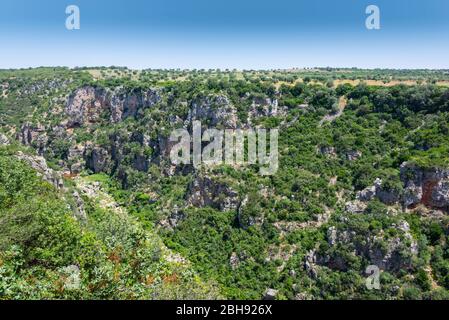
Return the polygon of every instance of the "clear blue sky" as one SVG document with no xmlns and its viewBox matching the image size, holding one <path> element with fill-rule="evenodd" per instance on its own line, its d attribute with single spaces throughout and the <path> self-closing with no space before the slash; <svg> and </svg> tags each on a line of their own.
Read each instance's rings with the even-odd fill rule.
<svg viewBox="0 0 449 320">
<path fill-rule="evenodd" d="M 118 65 L 136 68 L 222 68 L 257 69 L 326 66 L 340 67 L 437 68 L 449 68 L 449 0 L 443 0 L 217 0 L 38 0 L 0 0 L 0 68 L 11 68 L 35 66 L 77 66 Z M 69 31 L 65 29 L 65 7 L 72 4 L 78 5 L 81 12 L 81 30 Z M 381 30 L 375 31 L 365 29 L 365 8 L 370 4 L 378 5 L 381 11 Z"/>
</svg>

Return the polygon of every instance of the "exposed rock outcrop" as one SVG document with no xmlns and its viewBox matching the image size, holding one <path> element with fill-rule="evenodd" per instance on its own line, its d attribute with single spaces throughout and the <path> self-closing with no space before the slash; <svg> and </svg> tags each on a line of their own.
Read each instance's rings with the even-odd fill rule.
<svg viewBox="0 0 449 320">
<path fill-rule="evenodd" d="M 76 144 L 78 145 L 71 146 L 68 151 L 67 158 L 67 159 L 69 163 L 69 169 L 71 174 L 78 174 L 84 169 L 86 165 L 84 157 L 85 151 L 86 150 L 85 146 L 81 144 Z"/>
<path fill-rule="evenodd" d="M 64 187 L 64 183 L 62 177 L 60 173 L 48 167 L 45 158 L 39 156 L 35 156 L 24 154 L 23 152 L 19 151 L 16 156 L 21 160 L 22 160 L 29 164 L 33 169 L 37 171 L 39 175 L 41 175 L 44 180 L 50 183 L 58 189 L 62 189 Z"/>
<path fill-rule="evenodd" d="M 110 108 L 110 101 L 106 89 L 88 86 L 77 89 L 68 99 L 66 107 L 66 113 L 68 116 L 68 127 L 74 127 L 86 125 L 98 122 L 101 118 L 102 113 Z"/>
<path fill-rule="evenodd" d="M 316 264 L 317 264 L 317 257 L 316 252 L 315 250 L 311 250 L 305 255 L 304 264 L 304 268 L 307 273 L 311 278 L 316 279 L 318 275 L 318 272 Z"/>
<path fill-rule="evenodd" d="M 377 192 L 376 197 L 383 203 L 388 205 L 392 205 L 398 203 L 401 199 L 401 193 L 396 190 L 388 190 L 380 188 Z"/>
<path fill-rule="evenodd" d="M 357 200 L 353 201 L 350 201 L 345 203 L 345 209 L 347 212 L 355 214 L 356 213 L 363 213 L 367 207 L 367 204 L 364 202 Z"/>
<path fill-rule="evenodd" d="M 180 222 L 181 222 L 186 218 L 186 214 L 177 206 L 174 206 L 171 212 L 167 218 L 159 222 L 159 225 L 167 229 L 172 230 L 178 226 Z"/>
<path fill-rule="evenodd" d="M 377 178 L 375 181 L 373 186 L 370 186 L 361 191 L 357 192 L 356 199 L 359 201 L 365 202 L 370 201 L 375 198 L 379 199 L 383 203 L 388 205 L 392 205 L 399 202 L 401 198 L 401 193 L 396 190 L 389 190 L 383 187 L 381 178 Z"/>
<path fill-rule="evenodd" d="M 335 147 L 329 146 L 322 146 L 319 148 L 319 152 L 324 155 L 330 157 L 336 157 L 337 155 L 337 153 Z"/>
<path fill-rule="evenodd" d="M 226 128 L 236 128 L 237 126 L 238 120 L 236 108 L 232 105 L 227 96 L 221 95 L 209 95 L 209 96 L 197 98 L 192 102 L 188 117 L 189 121 L 197 120 L 202 122 L 203 125 L 207 125 L 214 126 L 221 125 Z"/>
<path fill-rule="evenodd" d="M 75 189 L 72 193 L 73 198 L 75 202 L 74 214 L 77 219 L 81 221 L 86 221 L 87 219 L 87 215 L 84 206 L 84 202 L 79 194 Z"/>
<path fill-rule="evenodd" d="M 354 230 L 339 230 L 335 227 L 329 227 L 327 235 L 329 246 L 348 245 L 354 248 L 354 254 L 362 256 L 369 260 L 371 264 L 378 266 L 381 270 L 397 271 L 411 267 L 412 257 L 418 255 L 418 246 L 416 241 L 411 234 L 410 227 L 406 221 L 402 221 L 397 225 L 391 225 L 399 231 L 399 235 L 395 237 L 391 238 L 386 237 L 382 231 L 376 234 L 367 235 L 362 237 L 364 240 L 360 242 L 360 236 Z M 347 263 L 343 257 L 334 255 L 315 255 L 306 256 L 306 262 L 313 263 L 320 265 L 325 265 L 331 268 L 343 271 L 347 269 Z"/>
<path fill-rule="evenodd" d="M 57 89 L 65 88 L 69 84 L 73 81 L 69 79 L 64 80 L 62 79 L 46 79 L 44 80 L 40 80 L 36 82 L 30 83 L 29 85 L 25 85 L 24 87 L 19 89 L 19 93 L 25 95 L 29 95 L 37 93 L 46 94 L 50 93 L 50 91 Z"/>
<path fill-rule="evenodd" d="M 8 136 L 7 138 L 4 134 L 0 133 L 0 146 L 5 146 L 10 144 L 10 142 L 8 138 Z"/>
<path fill-rule="evenodd" d="M 138 116 L 140 110 L 145 109 L 151 107 L 161 101 L 161 95 L 159 90 L 153 89 L 143 91 L 135 90 L 131 92 L 127 93 L 120 93 L 112 95 L 111 100 L 111 120 L 114 122 L 119 122 L 123 120 L 128 117 L 134 117 Z"/>
<path fill-rule="evenodd" d="M 268 288 L 265 292 L 264 297 L 263 295 L 263 300 L 275 300 L 277 296 L 278 292 L 279 291 L 271 288 Z"/>
<path fill-rule="evenodd" d="M 251 123 L 253 119 L 260 117 L 276 116 L 281 115 L 286 115 L 287 107 L 280 107 L 278 103 L 278 99 L 264 98 L 253 98 L 253 102 L 252 102 L 250 110 L 248 114 L 248 123 Z"/>
<path fill-rule="evenodd" d="M 251 209 L 247 210 L 248 207 L 254 204 L 250 203 L 250 202 L 248 197 L 245 197 L 243 201 L 241 203 L 238 209 L 238 213 L 237 217 L 240 228 L 247 229 L 252 226 L 259 226 L 263 224 L 264 222 L 264 216 L 260 212 L 256 212 L 256 214 L 250 212 L 249 215 L 247 211 L 252 211 Z"/>
<path fill-rule="evenodd" d="M 281 235 L 284 235 L 298 230 L 305 229 L 314 228 L 318 228 L 324 224 L 327 223 L 330 217 L 329 211 L 324 213 L 315 215 L 315 219 L 303 222 L 295 221 L 278 221 L 272 224 L 276 229 L 280 231 Z"/>
<path fill-rule="evenodd" d="M 401 167 L 401 179 L 404 183 L 403 203 L 405 207 L 413 207 L 420 204 L 433 208 L 438 208 L 446 210 L 449 208 L 449 169 L 435 168 L 430 168 L 424 169 L 412 164 L 404 163 Z"/>
<path fill-rule="evenodd" d="M 233 190 L 228 186 L 226 184 L 215 181 L 206 176 L 197 176 L 191 184 L 189 185 L 187 195 L 187 202 L 192 205 L 198 207 L 205 207 L 209 206 L 224 211 L 230 211 L 238 208 L 239 202 L 238 193 Z"/>
<path fill-rule="evenodd" d="M 23 145 L 30 146 L 35 148 L 39 155 L 43 155 L 46 149 L 48 141 L 48 137 L 44 126 L 40 124 L 34 125 L 29 122 L 27 122 L 21 126 L 20 132 L 17 134 L 17 138 Z"/>
<path fill-rule="evenodd" d="M 98 122 L 104 117 L 109 116 L 111 121 L 115 123 L 119 122 L 128 117 L 135 117 L 139 115 L 140 110 L 151 107 L 162 99 L 159 89 L 137 90 L 127 91 L 124 89 L 118 89 L 115 91 L 109 91 L 103 88 L 97 87 L 87 86 L 78 89 L 69 97 L 66 106 L 66 113 L 68 116 L 68 127 L 73 127 L 87 125 Z"/>
<path fill-rule="evenodd" d="M 105 172 L 109 170 L 112 164 L 110 155 L 107 150 L 101 147 L 97 146 L 89 146 L 85 152 L 86 166 L 90 169 L 95 173 Z"/>
<path fill-rule="evenodd" d="M 433 208 L 447 211 L 449 208 L 449 169 L 437 168 L 422 168 L 416 165 L 407 163 L 402 163 L 400 170 L 400 178 L 402 182 L 403 191 L 385 189 L 381 179 L 376 179 L 373 186 L 370 186 L 357 193 L 355 201 L 347 202 L 346 207 L 347 211 L 352 212 L 362 212 L 366 206 L 366 202 L 376 198 L 385 204 L 390 205 L 400 203 L 407 208 L 413 208 L 420 204 L 429 208 Z"/>
<path fill-rule="evenodd" d="M 358 159 L 362 156 L 362 152 L 355 150 L 351 150 L 346 152 L 346 156 L 347 160 L 352 161 L 354 161 Z"/>
<path fill-rule="evenodd" d="M 240 264 L 240 257 L 236 254 L 238 253 L 233 252 L 230 257 L 229 262 L 230 265 L 233 270 L 237 269 Z"/>
<path fill-rule="evenodd" d="M 356 199 L 363 202 L 370 201 L 374 198 L 375 198 L 378 191 L 382 183 L 382 180 L 378 178 L 379 179 L 376 179 L 373 186 L 370 186 L 361 191 L 358 192 L 356 196 Z"/>
</svg>

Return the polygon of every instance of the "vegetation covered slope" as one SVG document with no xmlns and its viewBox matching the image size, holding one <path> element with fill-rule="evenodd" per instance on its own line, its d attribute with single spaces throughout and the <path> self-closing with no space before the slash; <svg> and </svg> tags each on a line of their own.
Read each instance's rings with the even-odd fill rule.
<svg viewBox="0 0 449 320">
<path fill-rule="evenodd" d="M 36 178 L 20 178 L 34 173 L 15 157 L 16 151 L 3 151 L 1 177 L 13 184 L 1 193 L 1 216 L 2 248 L 2 297 L 38 297 L 101 298 L 216 297 L 261 299 L 268 288 L 279 299 L 447 299 L 449 290 L 449 268 L 448 225 L 449 191 L 448 148 L 449 90 L 443 85 L 448 77 L 447 71 L 339 70 L 328 69 L 275 71 L 163 70 L 133 71 L 121 68 L 98 68 L 94 70 L 43 69 L 0 72 L 3 94 L 0 103 L 2 130 L 11 140 L 16 139 L 47 159 L 49 168 L 64 175 L 65 191 L 52 188 Z M 279 169 L 274 176 L 260 176 L 257 165 L 239 167 L 225 166 L 194 168 L 188 165 L 175 167 L 170 164 L 168 136 L 173 128 L 190 128 L 192 120 L 201 120 L 204 126 L 223 128 L 244 128 L 258 126 L 280 129 L 279 145 L 280 161 Z M 62 270 L 69 266 L 79 268 L 85 290 L 67 292 L 61 284 Z M 366 288 L 366 267 L 373 264 L 381 270 L 379 291 Z M 86 214 L 79 216 L 79 201 L 73 198 L 73 189 L 80 194 Z M 34 230 L 32 240 L 19 238 L 28 233 L 27 228 Z M 20 198 L 20 192 L 7 193 L 20 187 L 27 196 Z M 28 186 L 32 182 L 44 184 L 47 188 Z M 165 258 L 155 253 L 170 250 Z M 39 206 L 23 199 L 37 199 Z M 56 224 L 54 233 L 46 228 Z"/>
<path fill-rule="evenodd" d="M 213 286 L 204 283 L 185 260 L 169 251 L 155 234 L 144 229 L 100 191 L 98 182 L 86 181 L 77 181 L 83 187 L 79 190 L 90 190 L 84 198 L 84 204 L 89 220 L 74 218 L 75 202 L 70 192 L 78 186 L 70 185 L 64 190 L 57 190 L 49 183 L 43 180 L 35 170 L 15 156 L 16 148 L 3 148 L 0 152 L 0 299 L 184 299 L 191 298 L 202 299 L 219 297 Z M 96 188 L 89 187 L 92 183 Z"/>
</svg>

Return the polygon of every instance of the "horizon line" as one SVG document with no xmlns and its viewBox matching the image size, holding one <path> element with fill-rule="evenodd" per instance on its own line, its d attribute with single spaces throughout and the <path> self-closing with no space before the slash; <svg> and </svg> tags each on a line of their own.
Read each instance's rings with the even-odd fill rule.
<svg viewBox="0 0 449 320">
<path fill-rule="evenodd" d="M 128 66 L 115 65 L 103 66 L 77 66 L 51 65 L 44 65 L 40 66 L 17 67 L 5 68 L 0 68 L 0 71 L 30 70 L 35 69 L 46 69 L 57 68 L 73 70 L 86 69 L 99 69 L 103 68 L 112 69 L 125 69 L 135 71 L 159 70 L 182 71 L 213 71 L 211 70 L 218 71 L 236 72 L 253 71 L 299 71 L 304 70 L 311 71 L 315 70 L 322 71 L 327 69 L 335 71 L 336 70 L 369 70 L 402 71 L 406 70 L 419 71 L 449 71 L 449 67 L 443 68 L 409 68 L 369 67 L 346 66 L 342 67 L 334 66 L 325 66 L 303 67 L 275 68 L 250 68 L 246 69 L 230 67 L 226 68 L 213 68 L 209 67 L 199 68 L 180 68 L 182 67 L 174 68 L 155 67 L 143 68 L 135 68 Z"/>
</svg>

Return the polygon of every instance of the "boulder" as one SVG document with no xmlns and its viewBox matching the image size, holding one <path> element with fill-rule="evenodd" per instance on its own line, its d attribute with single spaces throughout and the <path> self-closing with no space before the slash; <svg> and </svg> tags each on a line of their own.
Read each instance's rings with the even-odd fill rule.
<svg viewBox="0 0 449 320">
<path fill-rule="evenodd" d="M 275 300 L 277 296 L 278 292 L 279 291 L 271 288 L 268 288 L 265 292 L 263 298 L 263 300 Z"/>
<path fill-rule="evenodd" d="M 361 191 L 358 192 L 356 196 L 356 199 L 363 202 L 367 202 L 373 200 L 371 199 L 375 198 L 377 191 L 377 189 L 375 185 L 374 185 L 366 188 Z"/>
<path fill-rule="evenodd" d="M 160 102 L 162 98 L 160 90 L 156 89 L 149 89 L 147 90 L 135 90 L 131 92 L 122 92 L 114 93 L 111 98 L 111 120 L 116 123 L 121 121 L 129 117 L 134 117 L 138 116 L 140 111 L 144 109 L 149 108 Z"/>
<path fill-rule="evenodd" d="M 44 126 L 40 124 L 35 125 L 29 122 L 22 125 L 20 131 L 17 135 L 17 139 L 24 145 L 34 147 L 37 151 L 39 155 L 43 155 L 46 149 L 48 141 L 48 137 Z"/>
<path fill-rule="evenodd" d="M 367 207 L 367 204 L 361 201 L 357 200 L 353 201 L 350 201 L 345 203 L 345 209 L 347 212 L 355 214 L 356 213 L 363 213 Z"/>
</svg>

